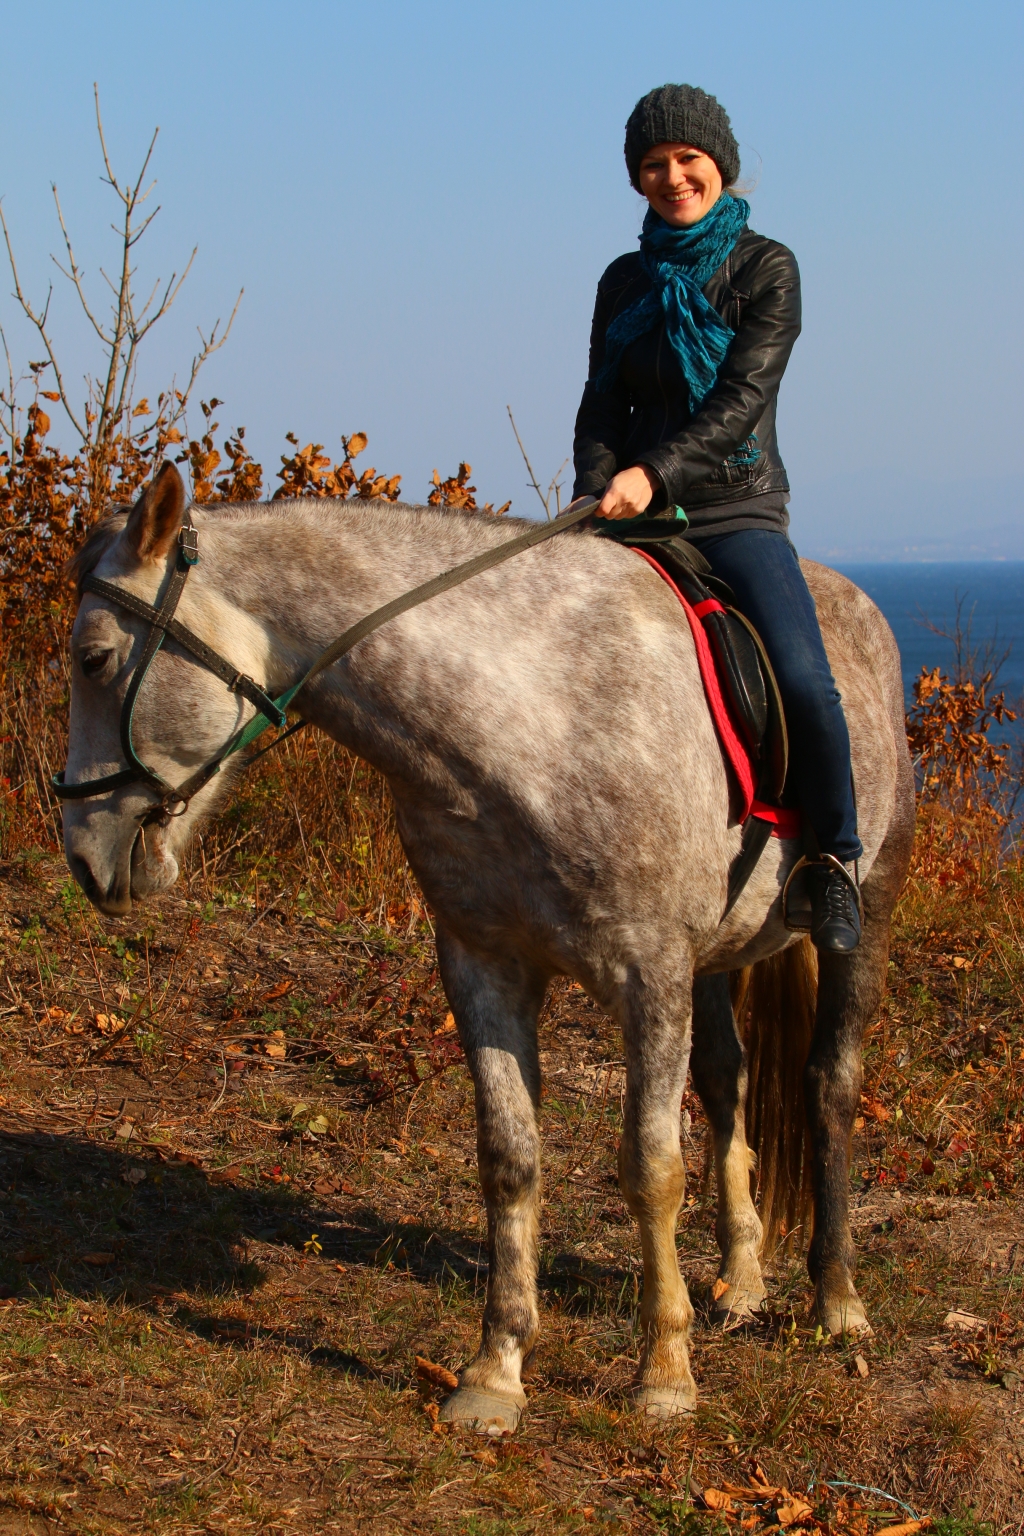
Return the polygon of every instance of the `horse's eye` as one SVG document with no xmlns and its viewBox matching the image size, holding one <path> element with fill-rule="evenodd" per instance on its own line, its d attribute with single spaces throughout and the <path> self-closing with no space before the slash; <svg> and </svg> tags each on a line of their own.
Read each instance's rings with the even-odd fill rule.
<svg viewBox="0 0 1024 1536">
<path fill-rule="evenodd" d="M 80 659 L 82 669 L 86 676 L 95 676 L 103 670 L 111 653 L 108 649 L 90 651 L 83 654 Z"/>
</svg>

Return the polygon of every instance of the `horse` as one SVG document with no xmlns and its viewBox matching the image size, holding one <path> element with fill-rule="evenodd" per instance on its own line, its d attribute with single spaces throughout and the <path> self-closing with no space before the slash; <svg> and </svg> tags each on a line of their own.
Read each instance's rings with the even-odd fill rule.
<svg viewBox="0 0 1024 1536">
<path fill-rule="evenodd" d="M 898 652 L 886 622 L 868 597 L 835 571 L 803 562 L 849 724 L 862 844 L 863 940 L 851 955 L 821 954 L 814 980 L 810 943 L 783 923 L 782 889 L 802 850 L 796 838 L 771 838 L 741 896 L 726 913 L 728 875 L 741 843 L 730 776 L 712 723 L 686 618 L 670 587 L 629 549 L 577 527 L 385 623 L 300 690 L 297 712 L 378 769 L 388 782 L 407 859 L 435 916 L 438 966 L 474 1086 L 479 1175 L 486 1206 L 488 1269 L 480 1346 L 442 1410 L 443 1419 L 493 1433 L 515 1430 L 526 1401 L 520 1373 L 538 1338 L 538 1217 L 541 1194 L 539 1015 L 553 977 L 572 977 L 621 1027 L 626 1079 L 618 1174 L 624 1199 L 639 1226 L 643 1265 L 639 1360 L 632 1392 L 639 1410 L 659 1418 L 693 1411 L 696 1396 L 688 1349 L 694 1313 L 674 1246 L 685 1176 L 680 1141 L 681 1104 L 689 1063 L 711 1130 L 718 1185 L 716 1319 L 730 1327 L 752 1318 L 766 1298 L 760 1260 L 764 1230 L 751 1194 L 751 1168 L 780 1187 L 805 1134 L 788 1081 L 805 1103 L 814 1222 L 807 1260 L 821 1327 L 837 1337 L 871 1329 L 857 1290 L 848 1205 L 850 1143 L 861 1083 L 861 1038 L 882 993 L 893 907 L 908 865 L 915 809 Z M 132 507 L 98 524 L 70 564 L 81 597 L 73 629 L 69 747 L 64 790 L 64 847 L 72 875 L 101 912 L 117 917 L 173 885 L 187 840 L 228 794 L 245 760 L 241 752 L 202 774 L 257 711 L 252 699 L 284 692 L 343 628 L 422 581 L 518 536 L 531 524 L 484 514 L 387 502 L 303 500 L 188 507 L 180 475 L 166 463 Z M 123 605 L 160 603 L 178 562 L 185 526 L 193 565 L 177 614 L 248 685 L 232 687 L 171 635 L 153 658 L 151 625 Z M 748 1059 L 729 986 L 752 999 L 774 999 L 775 1023 L 757 1046 L 757 1117 L 768 1132 L 752 1151 L 747 1140 Z M 126 773 L 119 720 L 129 693 L 129 743 L 151 780 Z M 175 815 L 152 785 L 189 783 Z M 99 577 L 130 596 L 117 602 L 84 586 Z M 96 775 L 116 777 L 114 788 L 90 790 Z"/>
</svg>

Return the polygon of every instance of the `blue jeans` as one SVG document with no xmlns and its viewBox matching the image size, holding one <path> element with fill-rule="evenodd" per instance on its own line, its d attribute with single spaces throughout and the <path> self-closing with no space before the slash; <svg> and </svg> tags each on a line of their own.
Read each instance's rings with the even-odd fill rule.
<svg viewBox="0 0 1024 1536">
<path fill-rule="evenodd" d="M 765 529 L 750 529 L 693 539 L 693 544 L 709 562 L 715 575 L 730 584 L 738 607 L 758 630 L 775 673 L 786 715 L 790 756 L 787 785 L 817 836 L 820 850 L 849 863 L 864 852 L 857 833 L 847 724 L 821 636 L 816 610 L 792 544 L 784 533 Z"/>
</svg>

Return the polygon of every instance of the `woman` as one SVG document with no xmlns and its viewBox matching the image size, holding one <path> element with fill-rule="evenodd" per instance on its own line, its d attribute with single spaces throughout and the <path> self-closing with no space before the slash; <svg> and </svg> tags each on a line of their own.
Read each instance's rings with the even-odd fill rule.
<svg viewBox="0 0 1024 1536">
<path fill-rule="evenodd" d="M 622 521 L 674 508 L 687 537 L 734 592 L 738 606 L 760 632 L 778 680 L 790 732 L 790 782 L 821 854 L 806 871 L 812 910 L 811 937 L 819 949 L 848 953 L 860 940 L 860 923 L 855 883 L 847 871 L 863 853 L 857 833 L 847 726 L 820 633 L 814 604 L 787 533 L 789 485 L 776 441 L 776 395 L 800 326 L 799 273 L 790 250 L 748 229 L 749 205 L 732 190 L 739 173 L 739 151 L 727 114 L 714 97 L 689 85 L 665 85 L 640 100 L 626 123 L 625 156 L 631 183 L 649 201 L 638 252 L 617 258 L 600 279 L 592 328 L 589 376 L 576 422 L 574 496 L 600 495 L 599 518 Z"/>
</svg>

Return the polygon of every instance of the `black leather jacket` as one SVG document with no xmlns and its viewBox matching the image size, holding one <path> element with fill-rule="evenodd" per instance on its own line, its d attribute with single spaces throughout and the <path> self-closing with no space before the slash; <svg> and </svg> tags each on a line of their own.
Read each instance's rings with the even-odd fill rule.
<svg viewBox="0 0 1024 1536">
<path fill-rule="evenodd" d="M 747 230 L 702 291 L 735 334 L 712 390 L 696 414 L 691 414 L 685 379 L 661 324 L 633 342 L 625 351 L 614 387 L 604 394 L 592 382 L 603 363 L 606 330 L 612 318 L 651 287 L 638 252 L 621 256 L 608 267 L 599 283 L 591 336 L 590 373 L 577 417 L 574 444 L 575 496 L 599 493 L 618 470 L 642 463 L 655 471 L 664 489 L 652 503 L 652 512 L 674 504 L 688 511 L 735 504 L 768 493 L 788 493 L 789 485 L 776 440 L 776 397 L 791 351 L 800 330 L 800 284 L 796 259 L 785 246 Z M 754 463 L 729 463 L 753 433 L 757 437 L 744 456 L 758 452 Z"/>
</svg>

